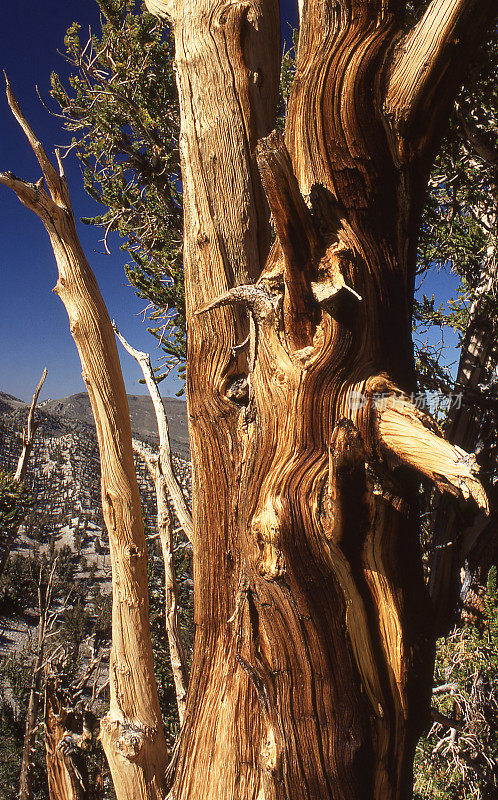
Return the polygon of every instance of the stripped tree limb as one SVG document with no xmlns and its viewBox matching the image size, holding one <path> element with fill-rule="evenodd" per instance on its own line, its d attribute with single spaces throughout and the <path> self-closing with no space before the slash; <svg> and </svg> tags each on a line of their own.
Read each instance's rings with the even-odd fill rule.
<svg viewBox="0 0 498 800">
<path fill-rule="evenodd" d="M 159 454 L 153 454 L 141 443 L 134 439 L 132 443 L 135 451 L 145 462 L 154 484 L 157 504 L 157 525 L 163 556 L 165 580 L 165 619 L 171 665 L 174 681 L 180 725 L 183 723 L 188 681 L 188 672 L 184 650 L 181 639 L 178 612 L 178 590 L 173 561 L 173 537 L 170 512 L 167 497 L 168 492 L 176 515 L 188 539 L 192 543 L 193 535 L 192 518 L 187 506 L 181 487 L 175 475 L 172 461 L 168 421 L 164 405 L 153 372 L 149 354 L 139 351 L 132 347 L 122 335 L 113 320 L 112 326 L 117 337 L 127 352 L 135 358 L 141 369 L 154 406 L 159 438 Z"/>
<path fill-rule="evenodd" d="M 489 514 L 489 506 L 485 490 L 478 479 L 479 467 L 474 456 L 451 444 L 444 439 L 438 427 L 428 415 L 421 412 L 406 398 L 401 395 L 392 395 L 386 403 L 380 404 L 376 411 L 378 431 L 381 444 L 396 460 L 413 468 L 433 481 L 441 491 L 461 496 L 466 500 L 472 497 L 480 509 Z"/>
<path fill-rule="evenodd" d="M 25 134 L 28 141 L 39 163 L 53 202 L 57 205 L 62 205 L 69 201 L 67 185 L 61 178 L 47 156 L 41 143 L 23 114 L 11 89 L 6 73 L 4 71 L 7 98 L 10 108 L 16 120 Z M 35 185 L 37 189 L 41 189 L 42 185 L 42 181 Z M 60 158 L 57 156 L 59 163 L 60 168 Z"/>
<path fill-rule="evenodd" d="M 113 329 L 95 277 L 85 257 L 77 235 L 66 178 L 59 158 L 59 175 L 55 170 L 21 111 L 7 83 L 7 98 L 14 115 L 25 133 L 42 169 L 50 194 L 45 191 L 42 180 L 35 184 L 26 183 L 9 173 L 0 174 L 0 182 L 12 189 L 23 203 L 40 217 L 49 235 L 59 270 L 59 277 L 54 291 L 61 297 L 68 313 L 71 331 L 79 353 L 95 420 L 100 453 L 102 499 L 104 518 L 108 529 L 111 554 L 113 591 L 112 644 L 110 659 L 110 710 L 101 723 L 101 738 L 110 767 L 118 800 L 159 800 L 162 796 L 167 753 L 154 673 L 148 614 L 148 593 L 146 573 L 146 548 L 138 487 L 133 457 L 129 411 Z"/>
<path fill-rule="evenodd" d="M 172 460 L 168 421 L 164 405 L 153 372 L 149 354 L 139 351 L 132 347 L 122 335 L 113 320 L 112 324 L 116 335 L 127 352 L 134 357 L 141 369 L 153 404 L 157 423 L 159 439 L 159 455 L 160 467 L 178 520 L 190 542 L 193 540 L 193 532 L 192 517 L 187 505 L 182 489 L 175 475 Z"/>
<path fill-rule="evenodd" d="M 34 414 L 39 395 L 47 375 L 47 370 L 45 367 L 32 399 L 27 418 L 27 425 L 26 429 L 23 433 L 23 448 L 19 458 L 14 480 L 23 481 L 26 473 L 29 458 L 34 442 L 34 438 L 38 425 L 34 420 Z"/>
</svg>

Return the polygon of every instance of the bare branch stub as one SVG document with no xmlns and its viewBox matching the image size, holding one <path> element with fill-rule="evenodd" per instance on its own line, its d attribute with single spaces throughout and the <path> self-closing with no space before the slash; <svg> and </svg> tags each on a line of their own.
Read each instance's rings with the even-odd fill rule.
<svg viewBox="0 0 498 800">
<path fill-rule="evenodd" d="M 302 196 L 283 137 L 279 132 L 273 131 L 269 136 L 259 140 L 256 153 L 260 174 L 272 215 L 277 237 L 284 254 L 287 272 L 287 282 L 292 285 L 294 272 L 306 273 L 315 259 L 315 250 L 320 243 L 312 216 Z"/>
<path fill-rule="evenodd" d="M 241 285 L 231 289 L 195 311 L 195 315 L 200 315 L 215 309 L 220 308 L 234 304 L 242 304 L 247 306 L 257 323 L 261 325 L 265 324 L 276 323 L 278 307 L 278 298 L 273 296 L 264 286 L 257 284 L 251 284 L 247 285 Z"/>
<path fill-rule="evenodd" d="M 192 517 L 187 505 L 182 489 L 176 477 L 173 466 L 169 433 L 169 424 L 165 409 L 153 371 L 149 354 L 133 348 L 119 331 L 114 320 L 111 325 L 117 337 L 129 354 L 133 356 L 141 368 L 154 408 L 158 430 L 159 442 L 159 453 L 156 466 L 160 469 L 161 478 L 165 480 L 176 515 L 189 541 L 193 541 L 193 528 Z M 146 462 L 152 475 L 151 453 L 146 457 L 143 449 L 134 439 L 133 447 Z"/>
<path fill-rule="evenodd" d="M 293 169 L 291 159 L 281 135 L 274 130 L 269 136 L 259 140 L 257 150 L 257 159 L 261 177 L 271 211 L 277 239 L 269 259 L 266 270 L 273 264 L 273 271 L 282 272 L 285 289 L 283 305 L 284 328 L 292 348 L 298 350 L 311 344 L 313 321 L 316 316 L 317 306 L 311 290 L 311 282 L 319 248 L 321 244 L 319 235 L 310 212 L 302 196 Z"/>
<path fill-rule="evenodd" d="M 442 491 L 461 496 L 466 500 L 472 498 L 479 507 L 489 514 L 489 505 L 485 490 L 478 478 L 479 468 L 474 456 L 451 444 L 444 438 L 439 428 L 429 415 L 417 409 L 403 393 L 393 392 L 387 400 L 374 410 L 381 449 L 396 463 L 401 463 L 411 467 L 427 477 Z"/>
</svg>

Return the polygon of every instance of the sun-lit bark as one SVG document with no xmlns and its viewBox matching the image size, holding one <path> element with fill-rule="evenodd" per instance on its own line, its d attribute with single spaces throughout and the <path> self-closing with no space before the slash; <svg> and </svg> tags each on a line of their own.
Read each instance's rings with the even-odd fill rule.
<svg viewBox="0 0 498 800">
<path fill-rule="evenodd" d="M 146 548 L 138 488 L 133 457 L 129 411 L 113 328 L 96 281 L 79 243 L 67 184 L 59 156 L 59 172 L 54 168 L 21 111 L 7 83 L 8 101 L 39 162 L 49 193 L 45 190 L 42 179 L 36 184 L 26 183 L 10 173 L 0 173 L 0 183 L 12 188 L 22 203 L 39 216 L 48 232 L 60 274 L 54 290 L 64 303 L 68 314 L 71 332 L 78 350 L 95 420 L 100 454 L 103 514 L 109 535 L 112 569 L 113 602 L 112 621 L 112 647 L 110 657 L 110 710 L 101 722 L 101 739 L 109 764 L 118 800 L 162 800 L 167 755 L 153 666 L 148 614 L 148 595 L 146 573 Z"/>
<path fill-rule="evenodd" d="M 174 31 L 182 123 L 181 142 L 185 199 L 185 262 L 188 321 L 188 403 L 194 475 L 193 496 L 196 637 L 186 716 L 171 796 L 176 799 L 293 800 L 315 797 L 346 800 L 411 798 L 411 772 L 415 743 L 428 718 L 434 638 L 418 543 L 416 472 L 436 480 L 441 487 L 487 504 L 472 460 L 445 443 L 432 420 L 416 413 L 408 398 L 414 387 L 411 317 L 418 226 L 428 170 L 441 135 L 440 124 L 462 74 L 464 64 L 493 9 L 492 0 L 435 0 L 415 29 L 404 36 L 401 0 L 309 0 L 300 6 L 301 23 L 296 68 L 283 140 L 268 130 L 274 126 L 274 92 L 278 75 L 273 39 L 276 10 L 273 3 L 151 0 L 149 9 L 170 17 Z M 274 224 L 275 240 L 266 259 L 265 208 L 255 168 L 255 157 Z"/>
<path fill-rule="evenodd" d="M 428 719 L 434 639 L 418 540 L 417 473 L 487 507 L 472 459 L 446 444 L 429 418 L 419 415 L 408 399 L 414 387 L 411 317 L 418 226 L 428 171 L 442 133 L 441 126 L 471 50 L 495 8 L 493 0 L 433 0 L 418 25 L 404 35 L 402 0 L 309 0 L 302 4 L 296 75 L 291 91 L 284 140 L 274 132 L 279 65 L 278 8 L 276 0 L 147 0 L 151 11 L 169 16 L 174 32 L 182 130 L 180 140 L 185 216 L 185 268 L 188 339 L 187 401 L 193 465 L 193 534 L 196 634 L 186 711 L 170 794 L 175 800 L 409 800 L 415 743 Z M 269 210 L 276 238 L 270 243 Z"/>
<path fill-rule="evenodd" d="M 188 679 L 187 664 L 180 631 L 178 600 L 178 588 L 173 559 L 174 536 L 168 494 L 179 521 L 187 538 L 192 542 L 192 520 L 180 485 L 174 473 L 171 451 L 168 421 L 164 405 L 154 375 L 149 354 L 137 350 L 131 346 L 112 322 L 117 337 L 129 354 L 133 356 L 141 368 L 154 408 L 158 431 L 159 451 L 154 453 L 140 441 L 133 439 L 133 448 L 136 453 L 145 463 L 155 487 L 157 510 L 157 528 L 164 562 L 165 620 L 170 660 L 175 688 L 180 726 L 184 718 Z"/>
</svg>

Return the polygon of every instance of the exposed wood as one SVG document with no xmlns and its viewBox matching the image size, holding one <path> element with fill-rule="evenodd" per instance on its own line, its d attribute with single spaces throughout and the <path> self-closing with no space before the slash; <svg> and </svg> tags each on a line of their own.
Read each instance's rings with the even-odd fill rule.
<svg viewBox="0 0 498 800">
<path fill-rule="evenodd" d="M 486 297 L 494 291 L 498 276 L 498 266 L 496 248 L 496 228 L 498 217 L 495 207 L 494 213 L 482 221 L 490 226 L 487 253 L 481 268 L 481 279 L 469 311 L 469 321 L 461 348 L 455 386 L 461 394 L 459 406 L 450 409 L 447 422 L 447 436 L 456 446 L 470 450 L 476 448 L 479 440 L 486 440 L 486 447 L 480 455 L 483 470 L 487 475 L 487 486 L 491 501 L 491 513 L 489 517 L 482 514 L 470 523 L 459 512 L 454 502 L 443 499 L 439 502 L 434 516 L 433 533 L 433 555 L 431 561 L 429 588 L 435 607 L 435 621 L 438 632 L 442 635 L 450 631 L 457 619 L 459 603 L 465 599 L 460 595 L 463 588 L 460 575 L 463 567 L 468 573 L 481 571 L 480 582 L 485 583 L 487 571 L 498 551 L 498 538 L 496 532 L 497 499 L 496 488 L 491 478 L 497 468 L 492 446 L 496 441 L 496 425 L 493 419 L 487 423 L 488 432 L 483 424 L 485 416 L 482 409 L 476 406 L 475 400 L 482 384 L 489 379 L 489 368 L 495 362 L 496 332 L 486 312 Z M 495 154 L 489 152 L 480 132 L 474 130 L 468 146 L 477 147 L 479 157 L 485 159 L 494 174 Z M 493 186 L 494 196 L 498 197 L 496 179 Z"/>
<path fill-rule="evenodd" d="M 188 682 L 187 664 L 181 637 L 178 610 L 178 589 L 173 560 L 173 537 L 170 511 L 167 498 L 169 494 L 176 514 L 186 536 L 192 543 L 193 535 L 192 519 L 181 488 L 175 475 L 172 460 L 167 415 L 154 376 L 149 354 L 139 351 L 132 347 L 120 333 L 113 321 L 113 328 L 121 344 L 137 361 L 140 366 L 154 406 L 159 436 L 159 451 L 156 455 L 137 440 L 132 441 L 135 452 L 145 461 L 155 487 L 157 510 L 157 525 L 163 557 L 165 580 L 165 619 L 171 665 L 175 688 L 180 725 L 183 723 Z"/>
<path fill-rule="evenodd" d="M 28 413 L 26 430 L 23 433 L 23 448 L 19 458 L 15 476 L 16 481 L 23 481 L 25 476 L 30 455 L 33 447 L 36 430 L 38 426 L 34 421 L 34 414 L 39 395 L 47 375 L 47 371 L 45 367 L 32 399 Z M 1 566 L 0 571 L 1 574 Z"/>
<path fill-rule="evenodd" d="M 432 145 L 431 137 L 434 126 L 447 118 L 454 94 L 462 77 L 462 68 L 478 43 L 480 33 L 496 14 L 494 3 L 481 0 L 432 0 L 418 23 L 409 31 L 396 48 L 393 62 L 389 70 L 385 109 L 400 137 L 401 154 L 406 158 L 418 157 Z"/>
<path fill-rule="evenodd" d="M 416 740 L 429 720 L 434 644 L 430 607 L 423 576 L 416 511 L 417 482 L 408 465 L 486 505 L 473 468 L 407 405 L 393 416 L 372 412 L 380 375 L 405 399 L 414 388 L 411 310 L 420 209 L 429 166 L 472 43 L 478 38 L 495 5 L 490 0 L 434 0 L 421 23 L 402 40 L 404 3 L 393 0 L 309 0 L 302 4 L 296 75 L 290 97 L 284 145 L 274 134 L 259 145 L 259 178 L 255 145 L 274 128 L 279 65 L 278 9 L 275 1 L 149 0 L 149 9 L 169 16 L 174 32 L 182 130 L 180 139 L 185 216 L 185 266 L 188 337 L 187 397 L 193 466 L 193 537 L 196 635 L 186 711 L 170 796 L 176 800 L 310 800 L 408 800 L 412 795 L 412 767 Z M 41 191 L 8 178 L 27 204 Z M 269 252 L 268 205 L 274 219 L 276 241 Z M 46 193 L 38 200 L 44 212 L 55 205 Z M 461 30 L 461 49 L 445 46 Z M 130 727 L 130 752 L 133 756 L 137 729 Z M 129 626 L 144 626 L 143 618 L 135 617 Z M 248 393 L 233 393 L 245 380 Z M 242 346 L 249 332 L 249 356 Z"/>
<path fill-rule="evenodd" d="M 133 458 L 129 412 L 113 329 L 96 281 L 82 250 L 76 231 L 68 188 L 60 159 L 57 173 L 21 112 L 7 84 L 7 96 L 13 112 L 27 136 L 42 169 L 50 194 L 43 187 L 43 182 L 29 184 L 8 173 L 0 174 L 0 182 L 13 189 L 21 201 L 41 218 L 49 235 L 59 270 L 59 277 L 54 290 L 65 304 L 72 334 L 78 349 L 95 420 L 100 453 L 103 513 L 109 536 L 113 582 L 112 645 L 110 660 L 110 710 L 101 723 L 101 738 L 111 770 L 118 800 L 158 800 L 162 795 L 167 754 L 154 675 L 148 615 L 148 599 L 146 573 L 146 549 L 138 488 Z"/>
<path fill-rule="evenodd" d="M 67 712 L 62 702 L 55 677 L 48 672 L 45 685 L 45 713 L 44 717 L 47 778 L 50 800 L 96 800 L 91 789 L 85 755 L 86 743 L 82 737 L 74 737 L 67 729 Z"/>
<path fill-rule="evenodd" d="M 171 666 L 173 675 L 180 725 L 184 720 L 188 680 L 187 664 L 181 637 L 178 610 L 178 590 L 176 576 L 173 563 L 173 537 L 170 511 L 167 498 L 167 481 L 164 476 L 161 460 L 161 456 L 151 452 L 140 442 L 133 440 L 133 447 L 135 451 L 145 462 L 155 486 L 157 509 L 157 527 L 162 550 L 164 567 L 165 609 L 165 620 Z"/>
<path fill-rule="evenodd" d="M 175 687 L 180 725 L 182 725 L 184 720 L 188 681 L 188 672 L 186 659 L 181 637 L 178 610 L 178 589 L 173 562 L 173 540 L 171 515 L 167 503 L 162 503 L 158 513 L 158 530 L 162 550 L 165 573 L 165 615 L 170 659 Z"/>
<path fill-rule="evenodd" d="M 380 426 L 369 402 L 382 374 L 407 397 L 414 389 L 411 311 L 418 226 L 428 170 L 474 34 L 478 38 L 493 2 L 468 3 L 474 10 L 465 47 L 440 59 L 430 51 L 434 65 L 427 83 L 417 81 L 409 102 L 417 105 L 416 118 L 402 129 L 396 125 L 397 98 L 407 93 L 395 46 L 403 36 L 403 3 L 392 0 L 310 0 L 302 4 L 296 75 L 290 95 L 284 145 L 276 134 L 267 137 L 274 119 L 271 95 L 277 78 L 270 30 L 276 10 L 272 3 L 151 1 L 149 9 L 169 14 L 173 26 L 182 120 L 181 144 L 185 198 L 185 270 L 188 326 L 188 403 L 192 448 L 196 636 L 186 715 L 171 796 L 178 800 L 291 800 L 319 797 L 340 800 L 406 800 L 412 796 L 412 767 L 416 740 L 429 720 L 434 643 L 429 602 L 423 576 L 416 512 L 417 480 L 405 464 L 418 468 L 411 448 L 400 445 L 390 419 Z M 440 480 L 436 467 L 443 457 L 447 482 L 484 502 L 472 471 L 435 432 L 418 420 L 412 427 L 426 444 L 426 472 Z M 256 152 L 277 238 L 266 258 L 261 223 L 266 217 L 254 170 L 255 143 L 265 137 Z M 432 5 L 431 32 L 441 44 L 448 36 L 446 15 L 436 9 L 455 9 L 454 0 Z M 409 48 L 410 76 L 422 73 L 427 47 Z M 243 309 L 250 312 L 249 357 L 241 346 L 246 340 Z M 441 114 L 426 100 L 436 82 Z M 245 381 L 249 391 L 235 398 L 231 388 Z M 394 469 L 392 450 L 402 453 L 405 465 Z"/>
<path fill-rule="evenodd" d="M 489 506 L 485 490 L 478 479 L 479 467 L 474 456 L 451 444 L 442 437 L 442 433 L 428 415 L 422 413 L 405 397 L 393 394 L 389 397 L 385 397 L 383 406 L 376 410 L 380 440 L 381 444 L 394 459 L 415 469 L 433 481 L 442 492 L 446 491 L 466 499 L 473 498 L 478 507 L 489 513 Z"/>
<path fill-rule="evenodd" d="M 229 302 L 214 313 L 193 315 L 229 290 L 250 284 L 258 278 L 270 247 L 269 214 L 254 154 L 258 139 L 269 134 L 274 126 L 280 68 L 280 32 L 277 0 L 179 3 L 154 1 L 148 8 L 169 14 L 175 37 L 175 58 L 180 101 L 182 132 L 180 139 L 185 217 L 184 260 L 188 330 L 187 347 L 187 402 L 193 470 L 194 570 L 194 601 L 196 632 L 186 713 L 177 760 L 173 796 L 191 800 L 205 798 L 255 798 L 261 785 L 260 766 L 261 719 L 258 697 L 251 678 L 236 658 L 239 648 L 232 617 L 241 583 L 242 555 L 239 548 L 236 500 L 243 447 L 239 432 L 241 406 L 231 400 L 232 388 L 241 377 L 248 378 L 248 351 L 238 348 L 250 331 L 243 297 L 235 306 Z M 244 633 L 250 628 L 245 614 Z"/>
</svg>

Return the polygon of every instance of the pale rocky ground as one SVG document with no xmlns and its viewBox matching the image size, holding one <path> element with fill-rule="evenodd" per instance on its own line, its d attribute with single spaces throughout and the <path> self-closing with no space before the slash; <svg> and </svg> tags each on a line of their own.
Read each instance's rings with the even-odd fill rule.
<svg viewBox="0 0 498 800">
<path fill-rule="evenodd" d="M 44 414 L 48 408 L 46 402 L 36 415 L 41 422 L 29 464 L 27 482 L 36 500 L 37 513 L 37 531 L 28 524 L 21 529 L 18 542 L 13 552 L 27 555 L 34 550 L 48 553 L 51 547 L 58 551 L 68 545 L 76 555 L 76 578 L 85 581 L 93 570 L 92 581 L 100 584 L 103 593 L 110 593 L 110 566 L 107 534 L 103 524 L 100 496 L 100 469 L 97 444 L 93 427 L 70 416 L 67 410 L 60 417 L 56 413 Z M 24 404 L 0 392 L 0 468 L 14 471 L 21 448 L 21 439 L 26 410 Z M 26 618 L 0 616 L 0 656 L 8 656 L 9 652 L 18 651 L 27 645 L 36 632 L 37 616 L 34 609 Z M 188 458 L 188 446 L 185 442 L 186 414 L 179 401 L 173 401 L 177 418 L 173 427 L 179 441 L 172 442 L 175 470 L 186 495 L 190 497 L 190 464 Z M 150 535 L 155 533 L 155 493 L 146 469 L 141 461 L 137 461 L 137 472 L 143 505 Z M 154 448 L 153 440 L 148 438 L 147 443 Z"/>
</svg>

